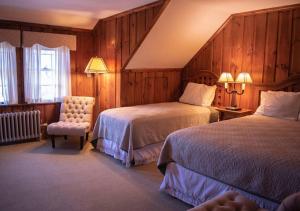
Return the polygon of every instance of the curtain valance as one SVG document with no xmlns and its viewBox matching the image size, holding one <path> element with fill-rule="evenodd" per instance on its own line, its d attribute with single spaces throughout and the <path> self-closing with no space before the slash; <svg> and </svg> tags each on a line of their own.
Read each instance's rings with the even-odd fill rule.
<svg viewBox="0 0 300 211">
<path fill-rule="evenodd" d="M 23 31 L 23 47 L 31 47 L 35 44 L 39 44 L 45 46 L 49 48 L 54 48 L 64 46 L 68 47 L 71 50 L 75 51 L 76 49 L 76 35 L 59 34 L 49 33 L 39 32 Z"/>
<path fill-rule="evenodd" d="M 0 42 L 7 42 L 11 44 L 11 45 L 15 47 L 19 47 L 21 46 L 20 39 L 20 31 L 18 30 L 4 29 L 0 29 Z"/>
</svg>

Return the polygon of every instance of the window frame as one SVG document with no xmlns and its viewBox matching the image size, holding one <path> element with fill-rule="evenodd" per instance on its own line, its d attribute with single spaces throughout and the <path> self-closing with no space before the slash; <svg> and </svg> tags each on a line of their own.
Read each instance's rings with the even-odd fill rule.
<svg viewBox="0 0 300 211">
<path fill-rule="evenodd" d="M 51 90 L 52 87 L 53 91 L 55 86 L 55 82 L 52 75 L 52 78 L 51 80 L 53 82 L 48 84 L 47 83 L 43 83 L 43 77 L 47 77 L 46 76 L 42 76 L 43 74 L 47 75 L 47 73 L 52 72 L 52 74 L 55 70 L 54 68 L 56 61 L 54 60 L 58 59 L 55 57 L 55 50 L 51 49 L 42 49 L 41 52 L 40 59 L 41 57 L 40 64 L 40 68 L 39 70 L 41 75 L 39 87 L 41 90 L 41 92 L 43 92 L 42 90 L 47 88 Z M 50 55 L 50 63 L 48 60 L 48 64 L 52 64 L 50 68 L 46 66 L 43 67 L 42 63 L 43 61 L 43 56 L 47 56 Z M 47 97 L 43 98 L 41 98 L 41 102 L 54 102 L 52 101 L 54 94 L 55 93 L 51 93 L 51 95 Z M 45 96 L 43 93 L 42 96 Z"/>
</svg>

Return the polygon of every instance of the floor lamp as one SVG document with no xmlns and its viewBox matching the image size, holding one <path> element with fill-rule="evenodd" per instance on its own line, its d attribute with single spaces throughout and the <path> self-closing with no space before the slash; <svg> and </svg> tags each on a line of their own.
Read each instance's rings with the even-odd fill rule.
<svg viewBox="0 0 300 211">
<path fill-rule="evenodd" d="M 103 59 L 98 57 L 92 57 L 86 67 L 84 72 L 86 73 L 88 77 L 91 77 L 91 74 L 95 74 L 97 76 L 99 74 L 101 74 L 108 73 L 108 69 Z M 96 97 L 97 99 L 99 95 L 98 92 L 98 79 L 96 78 L 97 79 L 96 82 Z M 98 111 L 98 107 L 97 106 L 100 104 L 96 103 L 97 111 Z"/>
</svg>

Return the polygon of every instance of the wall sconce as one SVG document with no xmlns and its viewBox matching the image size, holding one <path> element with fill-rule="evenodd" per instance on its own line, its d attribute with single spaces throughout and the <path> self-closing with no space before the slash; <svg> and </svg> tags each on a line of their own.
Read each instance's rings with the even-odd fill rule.
<svg viewBox="0 0 300 211">
<path fill-rule="evenodd" d="M 91 77 L 92 72 L 93 74 L 106 73 L 108 72 L 108 69 L 103 59 L 98 57 L 92 57 L 86 67 L 84 72 L 87 73 L 88 77 Z"/>
<path fill-rule="evenodd" d="M 225 72 L 223 72 L 220 77 L 218 81 L 220 83 L 225 83 L 225 85 L 224 85 L 226 93 L 232 95 L 230 107 L 226 107 L 226 109 L 231 110 L 237 111 L 242 109 L 239 107 L 237 107 L 237 104 L 236 95 L 240 95 L 244 94 L 245 88 L 246 83 L 252 83 L 252 80 L 249 73 L 243 72 L 239 73 L 239 74 L 235 81 L 234 81 L 232 76 L 231 73 Z M 235 89 L 235 84 L 237 83 L 241 83 L 242 85 L 242 90 L 243 91 L 239 92 Z M 228 83 L 233 83 L 234 85 L 232 90 L 229 90 Z"/>
</svg>

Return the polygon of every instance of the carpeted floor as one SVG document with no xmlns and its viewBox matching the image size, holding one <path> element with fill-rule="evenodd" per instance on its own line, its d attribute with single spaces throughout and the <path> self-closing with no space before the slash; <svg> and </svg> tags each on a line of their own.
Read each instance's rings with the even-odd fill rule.
<svg viewBox="0 0 300 211">
<path fill-rule="evenodd" d="M 51 148 L 50 142 L 44 141 L 5 146 L 0 146 L 0 210 L 5 211 L 20 210 L 24 211 L 47 210 L 126 210 L 140 210 L 144 211 L 149 210 L 187 210 L 189 206 L 159 191 L 159 186 L 162 179 L 162 176 L 157 169 L 155 163 L 148 165 L 127 169 L 117 161 L 108 156 L 102 154 L 97 151 L 91 150 L 91 144 L 86 144 L 83 150 L 79 151 L 79 140 L 73 139 L 66 141 L 59 139 L 56 150 Z"/>
</svg>

